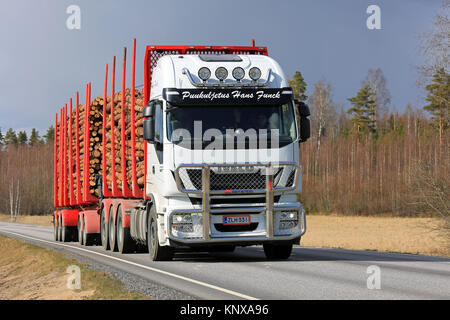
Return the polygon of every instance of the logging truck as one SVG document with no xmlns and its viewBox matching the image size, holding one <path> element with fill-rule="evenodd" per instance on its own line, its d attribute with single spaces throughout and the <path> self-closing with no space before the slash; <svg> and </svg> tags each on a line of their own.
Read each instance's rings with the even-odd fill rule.
<svg viewBox="0 0 450 320">
<path fill-rule="evenodd" d="M 298 244 L 306 229 L 305 211 L 296 198 L 301 190 L 301 167 L 299 161 L 299 144 L 309 138 L 309 108 L 303 102 L 296 100 L 280 65 L 268 55 L 266 47 L 252 46 L 146 46 L 143 69 L 143 86 L 137 90 L 135 83 L 136 40 L 134 38 L 131 58 L 130 85 L 127 89 L 126 47 L 123 54 L 120 90 L 116 92 L 116 57 L 106 67 L 102 94 L 91 100 L 91 83 L 87 83 L 84 101 L 80 101 L 80 94 L 76 92 L 55 116 L 54 165 L 54 210 L 53 220 L 55 241 L 78 241 L 82 246 L 101 245 L 104 249 L 124 253 L 148 251 L 151 260 L 171 260 L 177 251 L 233 251 L 236 246 L 262 245 L 267 259 L 286 259 L 290 256 L 293 244 Z"/>
</svg>

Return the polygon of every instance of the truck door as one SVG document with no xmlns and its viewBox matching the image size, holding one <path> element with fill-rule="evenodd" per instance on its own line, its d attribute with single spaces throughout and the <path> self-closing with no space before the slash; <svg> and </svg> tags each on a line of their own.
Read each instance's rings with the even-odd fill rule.
<svg viewBox="0 0 450 320">
<path fill-rule="evenodd" d="M 162 175 L 163 165 L 163 161 L 164 123 L 162 107 L 163 103 L 159 100 L 156 100 L 150 103 L 150 105 L 154 110 L 154 126 L 155 130 L 154 137 L 154 143 L 148 145 L 148 175 L 150 187 L 150 191 L 156 189 L 163 181 Z"/>
</svg>

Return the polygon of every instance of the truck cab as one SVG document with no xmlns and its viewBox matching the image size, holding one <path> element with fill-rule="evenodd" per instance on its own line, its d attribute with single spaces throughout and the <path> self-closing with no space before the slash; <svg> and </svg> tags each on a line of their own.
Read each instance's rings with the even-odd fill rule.
<svg viewBox="0 0 450 320">
<path fill-rule="evenodd" d="M 279 64 L 269 56 L 256 54 L 168 54 L 160 58 L 152 71 L 149 101 L 144 110 L 144 138 L 146 145 L 146 174 L 145 195 L 151 204 L 142 215 L 137 208 L 131 212 L 131 235 L 135 238 L 140 238 L 139 233 L 147 232 L 149 250 L 153 260 L 169 260 L 176 248 L 188 247 L 198 250 L 232 250 L 237 246 L 262 244 L 267 258 L 289 258 L 293 244 L 298 244 L 306 229 L 305 211 L 296 198 L 301 189 L 301 167 L 299 161 L 299 143 L 309 138 L 309 111 L 306 105 L 294 100 L 292 90 Z M 144 231 L 143 223 L 135 223 L 139 219 L 148 221 L 148 229 Z"/>
</svg>

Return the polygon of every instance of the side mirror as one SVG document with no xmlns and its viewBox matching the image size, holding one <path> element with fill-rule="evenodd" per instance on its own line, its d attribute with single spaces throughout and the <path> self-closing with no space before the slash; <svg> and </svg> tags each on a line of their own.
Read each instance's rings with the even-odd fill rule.
<svg viewBox="0 0 450 320">
<path fill-rule="evenodd" d="M 143 109 L 143 117 L 146 118 L 153 117 L 154 115 L 154 108 L 152 106 L 148 106 Z"/>
<path fill-rule="evenodd" d="M 296 100 L 295 99 L 295 103 L 298 109 L 298 110 L 300 117 L 300 143 L 307 141 L 310 137 L 310 121 L 308 117 L 310 116 L 310 110 L 308 106 L 303 102 Z"/>
<path fill-rule="evenodd" d="M 143 138 L 150 143 L 154 143 L 155 135 L 155 130 L 153 112 L 154 107 L 153 109 L 151 106 L 148 106 L 143 109 L 143 114 L 144 118 L 146 118 L 143 122 Z"/>
</svg>

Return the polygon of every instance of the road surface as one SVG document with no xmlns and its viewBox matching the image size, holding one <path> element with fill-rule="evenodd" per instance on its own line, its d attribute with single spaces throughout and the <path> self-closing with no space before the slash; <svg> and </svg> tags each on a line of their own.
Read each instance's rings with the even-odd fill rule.
<svg viewBox="0 0 450 320">
<path fill-rule="evenodd" d="M 121 254 L 104 250 L 99 246 L 86 247 L 73 242 L 66 243 L 54 242 L 52 227 L 0 222 L 0 234 L 18 238 L 42 247 L 51 248 L 81 257 L 85 260 L 97 265 L 103 265 L 118 272 L 130 274 L 136 279 L 141 279 L 184 294 L 195 299 L 279 299 L 283 300 L 290 299 L 450 299 L 450 259 L 416 255 L 305 247 L 296 246 L 290 259 L 283 261 L 266 261 L 262 246 L 238 248 L 232 253 L 224 253 L 212 255 L 205 253 L 177 253 L 173 262 L 152 262 L 146 253 L 134 254 Z"/>
</svg>

